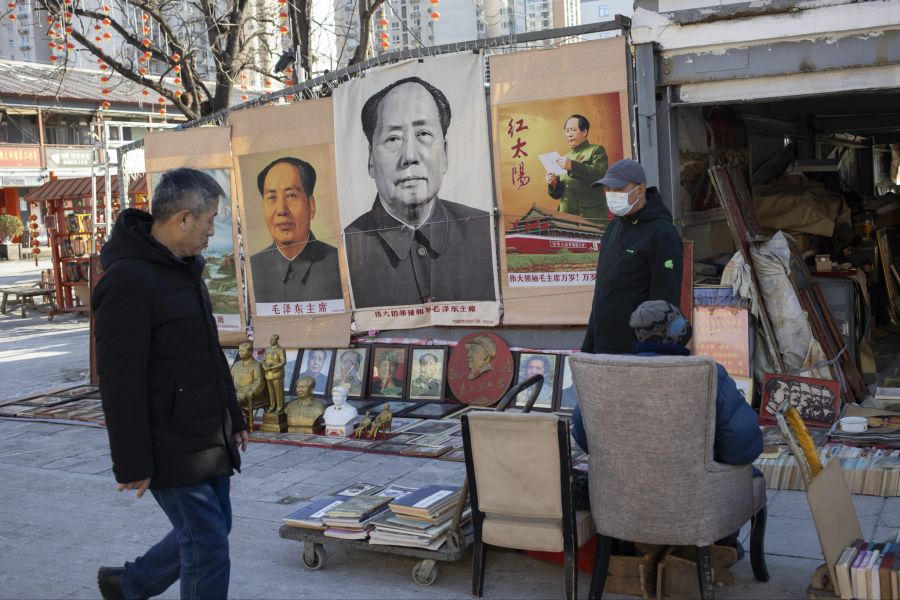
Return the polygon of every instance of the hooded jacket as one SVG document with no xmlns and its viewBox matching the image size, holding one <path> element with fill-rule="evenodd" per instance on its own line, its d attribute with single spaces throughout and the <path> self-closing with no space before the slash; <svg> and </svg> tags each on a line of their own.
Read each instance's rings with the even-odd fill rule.
<svg viewBox="0 0 900 600">
<path fill-rule="evenodd" d="M 122 483 L 151 478 L 151 489 L 191 485 L 219 476 L 231 475 L 241 464 L 233 434 L 246 429 L 226 360 L 220 348 L 209 295 L 201 276 L 205 262 L 200 256 L 180 259 L 149 234 L 154 217 L 142 211 L 129 209 L 122 212 L 100 254 L 104 272 L 93 293 L 94 330 L 101 395 L 116 480 Z"/>
<path fill-rule="evenodd" d="M 638 340 L 628 322 L 632 313 L 641 303 L 650 300 L 664 300 L 676 306 L 680 306 L 681 284 L 683 265 L 683 243 L 672 221 L 672 215 L 663 203 L 656 187 L 647 188 L 645 207 L 633 215 L 615 218 L 605 232 L 600 247 L 592 309 L 581 351 L 589 353 L 631 354 Z"/>
</svg>

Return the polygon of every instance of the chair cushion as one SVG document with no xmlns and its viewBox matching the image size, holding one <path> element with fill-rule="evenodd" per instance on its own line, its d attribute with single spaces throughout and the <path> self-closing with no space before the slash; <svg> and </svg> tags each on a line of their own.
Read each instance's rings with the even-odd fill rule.
<svg viewBox="0 0 900 600">
<path fill-rule="evenodd" d="M 527 550 L 563 552 L 563 532 L 561 519 L 514 517 L 489 513 L 485 515 L 482 538 L 485 543 L 496 546 Z M 581 546 L 596 533 L 590 511 L 576 511 L 576 531 L 577 545 Z"/>
</svg>

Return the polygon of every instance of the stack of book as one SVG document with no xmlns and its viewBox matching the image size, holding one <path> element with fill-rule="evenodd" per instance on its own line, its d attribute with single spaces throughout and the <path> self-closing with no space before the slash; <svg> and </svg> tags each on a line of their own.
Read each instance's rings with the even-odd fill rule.
<svg viewBox="0 0 900 600">
<path fill-rule="evenodd" d="M 369 543 L 374 544 L 414 547 L 436 550 L 445 542 L 460 500 L 460 487 L 437 485 L 427 485 L 390 503 L 388 513 L 380 516 L 373 521 L 374 528 L 370 535 Z"/>
<path fill-rule="evenodd" d="M 865 542 L 858 538 L 854 544 L 844 549 L 835 566 L 836 581 L 835 586 L 842 599 L 871 600 L 900 600 L 900 560 L 896 557 L 900 549 L 900 544 Z"/>
<path fill-rule="evenodd" d="M 900 496 L 900 450 L 861 447 L 834 443 L 829 443 L 817 450 L 823 466 L 832 460 L 840 460 L 850 493 L 880 496 Z M 797 462 L 786 446 L 776 446 L 771 453 L 764 454 L 753 463 L 764 475 L 768 489 L 785 490 L 805 490 Z"/>
<path fill-rule="evenodd" d="M 359 482 L 327 496 L 309 503 L 283 518 L 283 522 L 289 526 L 309 529 L 322 530 L 327 529 L 323 520 L 327 512 L 334 509 L 352 497 L 362 495 L 383 497 L 392 501 L 416 490 L 416 488 L 404 487 L 395 485 L 383 486 L 374 484 Z"/>
<path fill-rule="evenodd" d="M 382 513 L 388 510 L 388 505 L 391 501 L 391 497 L 358 495 L 344 501 L 323 513 L 323 523 L 325 527 L 325 536 L 346 539 L 356 539 L 363 540 L 367 538 L 372 527 L 372 521 Z"/>
</svg>

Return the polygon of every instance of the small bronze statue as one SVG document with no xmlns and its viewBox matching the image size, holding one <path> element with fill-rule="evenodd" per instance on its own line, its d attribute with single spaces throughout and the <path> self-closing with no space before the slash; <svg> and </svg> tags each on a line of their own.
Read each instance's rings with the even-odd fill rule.
<svg viewBox="0 0 900 600">
<path fill-rule="evenodd" d="M 359 438 L 364 435 L 365 435 L 368 429 L 372 422 L 369 411 L 366 412 L 360 422 L 356 427 L 354 431 L 354 437 Z"/>
<path fill-rule="evenodd" d="M 262 365 L 267 386 L 269 400 L 269 404 L 264 416 L 264 420 L 261 430 L 268 432 L 286 432 L 287 421 L 284 409 L 284 387 L 286 356 L 285 350 L 278 344 L 279 338 L 278 334 L 273 334 L 270 339 L 270 346 L 266 349 Z"/>
<path fill-rule="evenodd" d="M 374 439 L 380 431 L 383 433 L 390 433 L 391 429 L 392 415 L 389 404 L 386 403 L 383 409 L 376 417 L 372 423 L 369 430 L 369 437 Z"/>
<path fill-rule="evenodd" d="M 321 427 L 322 416 L 325 411 L 325 406 L 321 401 L 313 397 L 312 393 L 315 387 L 315 381 L 312 377 L 304 376 L 297 380 L 297 400 L 289 404 L 286 410 L 287 416 L 287 431 L 294 433 L 316 433 Z"/>
<path fill-rule="evenodd" d="M 253 414 L 256 409 L 268 406 L 269 401 L 262 366 L 252 355 L 252 345 L 249 341 L 239 345 L 239 359 L 231 368 L 232 377 L 235 385 L 237 398 L 239 405 L 246 410 L 248 427 L 252 430 L 253 422 Z"/>
</svg>

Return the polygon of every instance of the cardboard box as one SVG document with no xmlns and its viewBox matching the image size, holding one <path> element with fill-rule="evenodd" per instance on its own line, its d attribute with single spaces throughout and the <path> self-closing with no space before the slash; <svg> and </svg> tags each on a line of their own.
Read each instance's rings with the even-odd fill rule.
<svg viewBox="0 0 900 600">
<path fill-rule="evenodd" d="M 820 254 L 815 256 L 815 263 L 817 272 L 827 272 L 832 271 L 832 263 L 830 255 L 824 254 Z"/>
</svg>

